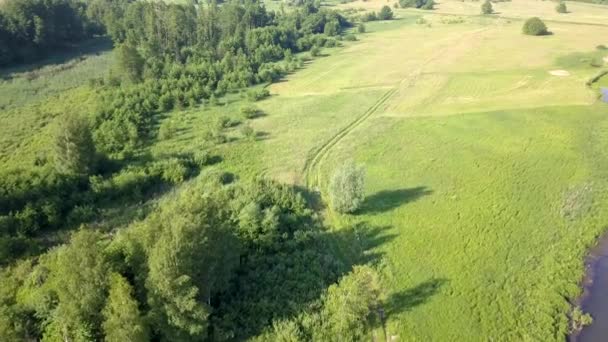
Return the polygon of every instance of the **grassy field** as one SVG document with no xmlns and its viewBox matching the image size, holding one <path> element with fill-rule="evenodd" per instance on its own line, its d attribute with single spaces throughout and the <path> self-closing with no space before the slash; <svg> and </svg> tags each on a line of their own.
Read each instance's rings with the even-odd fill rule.
<svg viewBox="0 0 608 342">
<path fill-rule="evenodd" d="M 367 167 L 367 200 L 358 215 L 341 216 L 326 210 L 326 220 L 337 229 L 356 227 L 364 237 L 367 229 L 382 231 L 381 243 L 368 252 L 383 256 L 379 264 L 387 297 L 387 332 L 403 341 L 486 341 L 491 340 L 562 341 L 567 331 L 568 299 L 578 294 L 585 250 L 604 229 L 608 213 L 602 210 L 608 203 L 607 191 L 608 106 L 597 101 L 597 90 L 585 83 L 608 66 L 590 63 L 608 54 L 595 48 L 608 42 L 608 7 L 568 2 L 571 14 L 557 15 L 554 2 L 517 0 L 494 5 L 498 14 L 488 17 L 478 16 L 480 2 L 443 0 L 434 12 L 396 9 L 397 21 L 367 23 L 367 33 L 340 48 L 329 50 L 281 82 L 270 85 L 271 97 L 256 104 L 266 114 L 251 123 L 258 135 L 255 143 L 243 138 L 238 126 L 227 131 L 230 142 L 214 147 L 224 160 L 213 168 L 223 168 L 244 179 L 261 175 L 290 183 L 309 186 L 324 193 L 331 173 L 341 162 L 353 159 Z M 108 55 L 91 56 L 59 73 L 28 80 L 25 73 L 0 84 L 0 92 L 11 96 L 0 98 L 0 165 L 31 164 L 37 153 L 45 150 L 48 132 L 56 114 L 72 110 L 86 112 L 95 95 L 88 89 L 84 75 L 93 77 L 108 68 Z M 220 116 L 238 119 L 243 100 L 232 94 L 218 106 L 170 112 L 159 124 L 173 121 L 177 134 L 148 148 L 154 157 L 204 149 L 203 135 Z M 553 36 L 528 37 L 521 34 L 522 18 L 537 15 L 546 19 Z M 387 2 L 372 0 L 335 6 L 376 9 Z M 46 82 L 55 76 L 61 88 L 57 95 Z M 37 90 L 25 100 L 18 94 L 24 88 Z"/>
<path fill-rule="evenodd" d="M 258 104 L 267 115 L 254 121 L 252 126 L 263 135 L 256 144 L 247 144 L 238 139 L 225 146 L 224 166 L 244 178 L 261 174 L 288 182 L 314 187 L 324 192 L 330 172 L 340 163 L 351 158 L 367 166 L 367 199 L 360 214 L 348 217 L 325 213 L 332 226 L 382 230 L 384 243 L 370 252 L 383 255 L 380 265 L 388 295 L 388 333 L 406 341 L 491 340 L 562 341 L 567 331 L 568 298 L 578 295 L 584 251 L 603 230 L 608 214 L 601 210 L 607 203 L 606 188 L 608 107 L 597 102 L 597 92 L 584 83 L 606 66 L 591 66 L 590 59 L 605 56 L 595 48 L 604 43 L 608 28 L 597 24 L 608 17 L 608 11 L 592 5 L 573 4 L 566 20 L 554 13 L 553 2 L 534 2 L 528 10 L 523 1 L 496 5 L 502 15 L 516 18 L 547 14 L 553 36 L 529 37 L 521 35 L 521 20 L 477 17 L 478 3 L 443 1 L 435 12 L 398 10 L 398 21 L 367 23 L 368 32 L 357 41 L 317 59 L 282 82 L 270 86 L 272 97 Z M 239 102 L 219 108 L 174 115 L 185 123 L 181 136 L 153 147 L 157 153 L 177 151 L 198 135 L 215 115 L 237 115 Z M 343 6 L 374 8 L 385 2 L 354 2 Z M 423 16 L 427 24 L 415 24 Z"/>
</svg>

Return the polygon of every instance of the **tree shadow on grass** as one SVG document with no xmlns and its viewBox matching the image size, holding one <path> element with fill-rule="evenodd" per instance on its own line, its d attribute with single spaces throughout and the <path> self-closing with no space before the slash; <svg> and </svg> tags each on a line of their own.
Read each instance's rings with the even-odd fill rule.
<svg viewBox="0 0 608 342">
<path fill-rule="evenodd" d="M 359 211 L 360 214 L 376 214 L 392 210 L 399 207 L 404 204 L 415 201 L 424 196 L 432 194 L 434 192 L 423 185 L 418 187 L 393 190 L 384 190 L 367 197 L 364 202 L 361 209 Z"/>
<path fill-rule="evenodd" d="M 409 311 L 416 307 L 425 303 L 434 295 L 438 292 L 441 287 L 449 281 L 444 278 L 432 278 L 404 291 L 397 293 L 391 295 L 386 302 L 386 313 L 388 316 Z"/>
</svg>

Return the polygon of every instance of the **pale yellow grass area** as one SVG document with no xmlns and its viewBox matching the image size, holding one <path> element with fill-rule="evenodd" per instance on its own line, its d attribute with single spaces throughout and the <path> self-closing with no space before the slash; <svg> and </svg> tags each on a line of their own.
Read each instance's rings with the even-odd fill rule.
<svg viewBox="0 0 608 342">
<path fill-rule="evenodd" d="M 578 23 L 608 25 L 605 18 L 608 17 L 608 6 L 587 3 L 575 2 L 566 2 L 569 12 L 565 14 L 557 13 L 555 9 L 557 3 L 553 1 L 527 0 L 513 0 L 508 2 L 503 2 L 493 3 L 493 7 L 495 12 L 492 16 L 519 19 L 523 19 L 535 16 L 551 21 L 560 21 Z M 402 11 L 406 11 L 411 13 L 416 12 L 423 14 L 428 13 L 439 14 L 462 15 L 467 16 L 481 14 L 481 1 L 462 0 L 439 0 L 436 5 L 434 11 L 429 11 L 414 9 L 397 9 L 397 13 Z M 397 1 L 377 0 L 369 0 L 363 1 L 359 0 L 338 6 L 348 8 L 362 8 L 368 10 L 377 10 L 385 5 L 393 6 Z"/>
<path fill-rule="evenodd" d="M 396 29 L 384 30 L 381 23 L 369 24 L 370 28 L 380 30 L 330 56 L 320 58 L 284 82 L 272 85 L 271 92 L 284 96 L 303 96 L 324 95 L 358 91 L 365 89 L 378 90 L 396 88 L 395 92 L 374 116 L 425 116 L 448 115 L 511 108 L 530 108 L 542 106 L 591 104 L 596 100 L 596 94 L 584 84 L 593 74 L 594 70 L 567 70 L 568 77 L 555 77 L 551 71 L 562 70 L 555 65 L 556 58 L 570 53 L 593 51 L 608 34 L 608 27 L 554 23 L 556 34 L 543 37 L 529 37 L 520 33 L 521 22 L 506 22 L 483 21 L 481 26 L 479 20 L 475 23 L 422 25 L 408 24 Z M 429 20 L 436 20 L 440 15 L 428 14 Z"/>
</svg>

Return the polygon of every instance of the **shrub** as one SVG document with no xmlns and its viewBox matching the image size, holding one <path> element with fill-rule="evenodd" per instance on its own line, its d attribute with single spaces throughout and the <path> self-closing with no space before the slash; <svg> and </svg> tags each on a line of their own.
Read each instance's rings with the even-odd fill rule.
<svg viewBox="0 0 608 342">
<path fill-rule="evenodd" d="M 357 39 L 355 35 L 353 34 L 348 34 L 344 36 L 344 40 L 349 41 L 356 41 Z"/>
<path fill-rule="evenodd" d="M 173 184 L 178 184 L 182 182 L 187 178 L 189 171 L 187 167 L 182 163 L 182 161 L 176 158 L 172 158 L 165 161 L 160 162 L 156 165 L 159 169 L 161 175 L 161 179 L 166 182 Z"/>
<path fill-rule="evenodd" d="M 243 125 L 241 129 L 241 132 L 244 138 L 250 140 L 254 140 L 255 138 L 255 132 L 253 128 L 248 124 L 244 125 Z"/>
<path fill-rule="evenodd" d="M 561 2 L 556 6 L 556 11 L 559 13 L 563 13 L 561 14 L 568 13 L 568 10 L 566 5 L 563 1 L 559 1 Z"/>
<path fill-rule="evenodd" d="M 334 173 L 331 180 L 329 188 L 331 205 L 334 210 L 340 213 L 351 213 L 357 211 L 363 202 L 364 196 L 364 181 L 365 173 L 363 168 L 358 166 L 351 162 L 349 162 L 338 168 Z"/>
<path fill-rule="evenodd" d="M 257 108 L 253 106 L 245 106 L 241 108 L 241 112 L 242 116 L 246 119 L 253 119 L 259 116 L 260 114 L 260 110 Z"/>
<path fill-rule="evenodd" d="M 85 175 L 94 170 L 97 152 L 96 151 L 92 136 L 90 127 L 87 121 L 84 117 L 73 115 L 64 115 L 60 120 L 59 126 L 55 134 L 55 140 L 54 144 L 55 152 L 55 167 L 59 173 L 77 175 Z"/>
<path fill-rule="evenodd" d="M 371 12 L 366 14 L 362 17 L 362 21 L 366 22 L 369 21 L 374 21 L 378 20 L 377 14 L 375 12 Z"/>
<path fill-rule="evenodd" d="M 213 159 L 211 155 L 208 151 L 198 151 L 192 156 L 192 160 L 199 168 L 205 166 L 209 165 L 212 163 Z"/>
<path fill-rule="evenodd" d="M 270 95 L 269 91 L 265 88 L 261 88 L 263 89 L 252 89 L 247 92 L 247 98 L 252 101 L 258 101 L 270 96 Z"/>
<path fill-rule="evenodd" d="M 167 93 L 160 96 L 159 101 L 159 109 L 164 112 L 172 110 L 174 106 L 175 100 L 172 94 L 171 93 Z"/>
<path fill-rule="evenodd" d="M 321 51 L 319 47 L 317 46 L 313 46 L 310 51 L 311 58 L 312 57 L 316 57 L 320 55 L 320 51 Z"/>
<path fill-rule="evenodd" d="M 393 13 L 390 7 L 386 5 L 382 7 L 378 14 L 378 19 L 381 20 L 389 20 L 393 19 Z"/>
<path fill-rule="evenodd" d="M 426 10 L 433 10 L 434 8 L 435 3 L 434 0 L 428 0 L 421 8 L 421 9 Z"/>
<path fill-rule="evenodd" d="M 538 17 L 534 17 L 529 19 L 524 23 L 523 29 L 523 33 L 527 35 L 539 36 L 548 34 L 549 33 L 547 28 L 543 21 L 539 18 Z"/>
<path fill-rule="evenodd" d="M 366 28 L 364 24 L 362 23 L 358 25 L 357 28 L 358 33 L 364 33 L 366 32 Z"/>
<path fill-rule="evenodd" d="M 166 121 L 162 123 L 159 129 L 158 136 L 159 139 L 162 140 L 171 139 L 174 135 L 176 131 L 175 124 L 174 126 L 173 120 L 166 120 Z"/>
<path fill-rule="evenodd" d="M 485 1 L 481 6 L 481 10 L 482 14 L 486 15 L 491 14 L 494 12 L 493 9 L 493 7 L 490 1 Z"/>
<path fill-rule="evenodd" d="M 571 332 L 575 332 L 580 331 L 584 327 L 591 324 L 593 322 L 593 318 L 589 314 L 582 311 L 580 307 L 575 307 L 570 314 L 571 318 L 571 326 L 570 328 Z"/>
</svg>

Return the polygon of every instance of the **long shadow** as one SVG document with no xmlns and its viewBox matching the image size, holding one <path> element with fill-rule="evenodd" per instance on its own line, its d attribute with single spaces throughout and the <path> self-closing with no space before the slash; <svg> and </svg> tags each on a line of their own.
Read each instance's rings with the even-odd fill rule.
<svg viewBox="0 0 608 342">
<path fill-rule="evenodd" d="M 112 40 L 105 36 L 100 36 L 76 44 L 68 48 L 63 52 L 47 56 L 38 61 L 13 65 L 8 67 L 0 68 L 0 78 L 5 79 L 9 79 L 15 74 L 33 71 L 49 65 L 58 65 L 63 64 L 75 59 L 84 57 L 88 55 L 97 55 L 103 52 L 111 50 L 113 46 Z"/>
<path fill-rule="evenodd" d="M 434 295 L 438 292 L 438 291 L 448 280 L 444 278 L 432 278 L 423 282 L 414 287 L 392 295 L 388 298 L 386 308 L 386 314 L 389 315 L 401 313 L 409 311 L 416 307 L 425 303 Z"/>
<path fill-rule="evenodd" d="M 326 230 L 315 224 L 306 228 L 300 227 L 294 235 L 275 250 L 259 254 L 250 252 L 242 257 L 237 273 L 241 276 L 233 280 L 227 297 L 220 296 L 212 306 L 216 307 L 212 319 L 220 322 L 228 320 L 235 340 L 245 340 L 258 335 L 273 322 L 296 317 L 309 308 L 319 305 L 319 300 L 328 288 L 351 270 L 354 264 L 378 263 L 382 254 L 370 250 L 387 242 L 396 237 L 386 232 L 391 227 L 373 227 L 363 222 L 337 230 Z M 280 284 L 280 286 L 268 286 L 272 284 Z"/>
<path fill-rule="evenodd" d="M 423 185 L 418 187 L 393 190 L 384 190 L 367 197 L 364 202 L 359 212 L 361 214 L 376 214 L 392 210 L 408 203 L 413 202 L 424 196 L 430 195 L 434 192 Z"/>
</svg>

